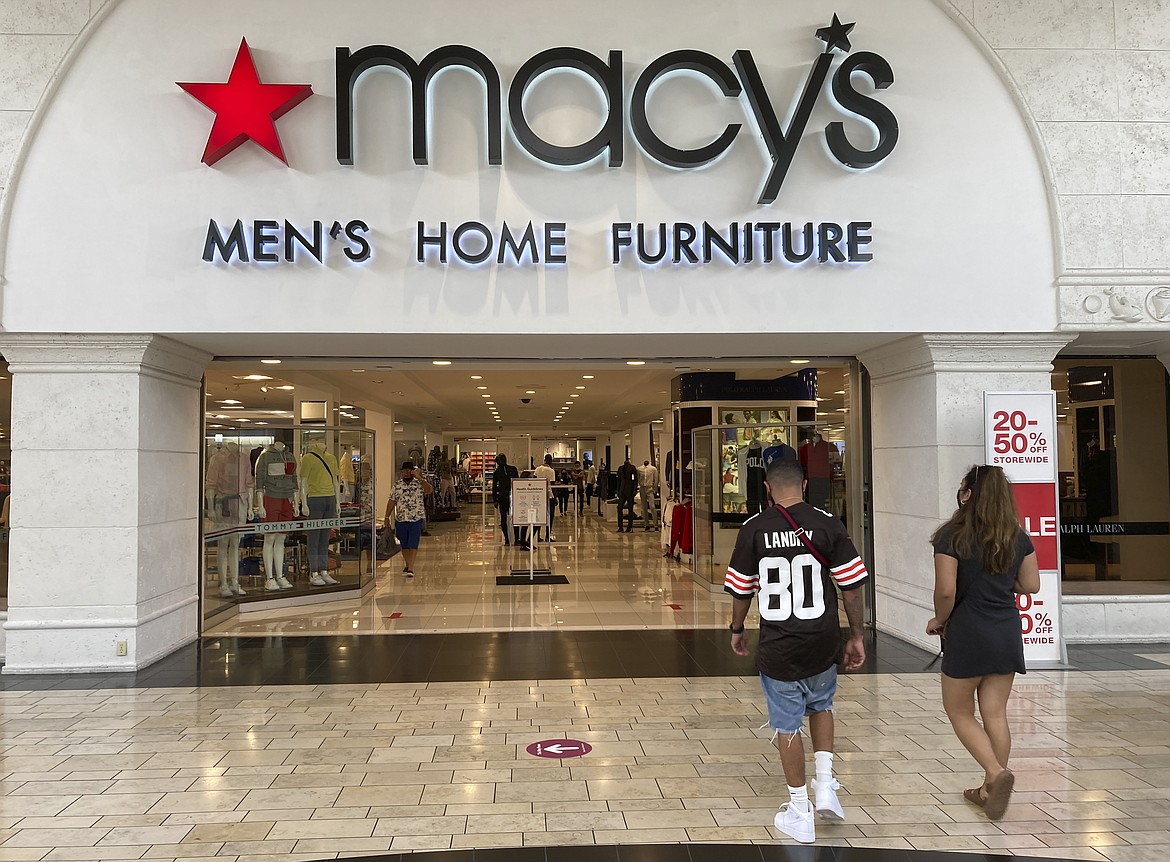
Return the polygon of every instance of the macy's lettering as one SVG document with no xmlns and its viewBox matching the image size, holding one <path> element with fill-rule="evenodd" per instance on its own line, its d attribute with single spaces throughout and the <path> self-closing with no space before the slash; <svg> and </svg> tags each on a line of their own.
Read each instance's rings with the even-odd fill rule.
<svg viewBox="0 0 1170 862">
<path fill-rule="evenodd" d="M 621 167 L 624 159 L 624 92 L 622 51 L 610 50 L 606 59 L 578 48 L 560 47 L 538 52 L 521 66 L 511 82 L 507 96 L 508 122 L 517 142 L 531 157 L 555 167 L 579 166 L 605 156 L 610 167 Z M 630 94 L 630 132 L 643 153 L 661 164 L 682 169 L 696 168 L 713 162 L 731 146 L 743 124 L 728 124 L 714 142 L 689 150 L 670 145 L 653 130 L 647 116 L 647 104 L 653 84 L 670 73 L 686 71 L 709 79 L 725 96 L 738 99 L 744 93 L 772 164 L 758 198 L 759 205 L 773 204 L 787 175 L 815 105 L 829 76 L 837 50 L 846 55 L 851 49 L 848 35 L 855 25 L 841 23 L 835 14 L 831 25 L 816 30 L 825 47 L 811 67 L 787 128 L 783 128 L 750 50 L 737 50 L 731 56 L 735 69 L 709 53 L 695 50 L 670 51 L 651 62 L 639 75 Z M 464 45 L 447 45 L 431 51 L 419 62 L 397 47 L 374 44 L 354 51 L 347 47 L 336 48 L 336 138 L 338 163 L 354 165 L 354 93 L 357 82 L 368 71 L 380 68 L 398 69 L 411 80 L 412 158 L 417 165 L 428 165 L 429 88 L 435 76 L 446 67 L 465 67 L 480 77 L 485 87 L 486 144 L 488 164 L 502 165 L 503 139 L 503 85 L 494 63 L 480 51 Z M 844 112 L 860 118 L 876 129 L 876 141 L 871 149 L 862 149 L 850 141 L 841 122 L 828 123 L 824 130 L 825 142 L 831 155 L 846 168 L 863 169 L 875 166 L 891 154 L 898 140 L 898 120 L 887 106 L 854 88 L 854 75 L 865 75 L 874 90 L 884 90 L 894 82 L 893 70 L 884 58 L 873 52 L 858 52 L 844 58 L 832 76 L 831 89 L 835 104 Z M 558 70 L 576 70 L 594 81 L 606 101 L 602 127 L 590 140 L 568 147 L 543 140 L 530 125 L 524 111 L 525 94 L 539 77 Z"/>
</svg>

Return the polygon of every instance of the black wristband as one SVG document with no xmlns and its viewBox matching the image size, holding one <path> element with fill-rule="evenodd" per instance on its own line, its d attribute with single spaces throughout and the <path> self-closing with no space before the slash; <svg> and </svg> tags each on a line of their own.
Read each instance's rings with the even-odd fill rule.
<svg viewBox="0 0 1170 862">
<path fill-rule="evenodd" d="M 734 624 L 729 624 L 729 631 L 733 634 L 742 634 L 745 630 L 745 626 L 741 624 L 737 629 Z"/>
</svg>

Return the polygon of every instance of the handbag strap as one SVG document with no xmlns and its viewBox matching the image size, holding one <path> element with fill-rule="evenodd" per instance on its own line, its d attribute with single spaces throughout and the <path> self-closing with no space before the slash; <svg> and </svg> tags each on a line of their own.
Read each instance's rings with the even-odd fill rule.
<svg viewBox="0 0 1170 862">
<path fill-rule="evenodd" d="M 797 524 L 785 507 L 779 504 L 775 504 L 775 507 L 793 528 L 797 536 L 826 572 L 832 568 L 827 560 L 819 550 L 814 547 L 803 528 Z"/>
<path fill-rule="evenodd" d="M 331 478 L 331 480 L 335 481 L 333 473 L 328 464 L 325 460 L 320 454 L 315 451 L 310 451 L 309 453 L 318 459 L 323 465 L 327 471 Z"/>
</svg>

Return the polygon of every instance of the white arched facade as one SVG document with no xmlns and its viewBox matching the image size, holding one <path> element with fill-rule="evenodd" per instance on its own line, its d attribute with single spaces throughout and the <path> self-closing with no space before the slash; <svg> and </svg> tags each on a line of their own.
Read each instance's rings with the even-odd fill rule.
<svg viewBox="0 0 1170 862">
<path fill-rule="evenodd" d="M 879 627 L 916 640 L 931 588 L 924 538 L 948 509 L 955 477 L 982 453 L 982 391 L 1047 388 L 1050 361 L 1076 334 L 1062 320 L 1064 261 L 1053 176 L 1035 125 L 996 58 L 955 9 L 927 0 L 841 4 L 833 10 L 853 28 L 850 50 L 836 53 L 775 204 L 756 202 L 772 164 L 749 95 L 725 96 L 696 76 L 671 75 L 652 94 L 647 115 L 656 134 L 681 148 L 699 148 L 735 122 L 743 126 L 724 156 L 700 169 L 671 169 L 644 152 L 630 123 L 632 91 L 645 68 L 670 51 L 701 50 L 747 81 L 733 57 L 749 51 L 783 128 L 825 43 L 815 35 L 832 13 L 811 0 L 784 7 L 748 0 L 680 11 L 677 2 L 591 3 L 549 11 L 546 4 L 447 2 L 420 12 L 400 3 L 191 3 L 124 0 L 108 3 L 75 44 L 31 122 L 3 202 L 1 347 L 13 370 L 13 475 L 90 476 L 64 503 L 50 493 L 14 504 L 7 671 L 141 666 L 196 636 L 199 376 L 213 354 L 571 357 L 600 342 L 616 356 L 651 346 L 663 355 L 761 355 L 786 352 L 858 356 L 873 373 L 872 467 Z M 605 155 L 571 171 L 538 163 L 509 130 L 508 89 L 529 57 L 564 44 L 620 61 L 623 164 L 609 167 Z M 502 165 L 488 165 L 483 84 L 467 71 L 441 73 L 430 88 L 429 165 L 411 159 L 409 85 L 397 71 L 368 71 L 355 90 L 355 163 L 337 160 L 335 50 L 391 45 L 418 61 L 442 45 L 469 45 L 490 59 L 502 82 Z M 641 264 L 628 245 L 612 260 L 616 225 L 707 224 L 729 242 L 733 226 L 771 222 L 855 227 L 857 261 L 766 263 L 758 229 L 749 262 L 715 250 L 709 263 Z M 225 81 L 245 37 L 262 82 L 311 84 L 314 95 L 276 121 L 289 166 L 249 142 L 209 167 L 199 162 L 214 116 L 175 83 Z M 839 121 L 857 149 L 876 147 L 870 128 L 827 98 L 844 58 L 864 51 L 879 55 L 893 72 L 893 84 L 874 93 L 860 72 L 853 85 L 897 117 L 898 144 L 867 171 L 848 170 L 827 146 L 825 127 Z M 442 263 L 432 249 L 417 261 L 419 223 L 428 237 L 470 221 L 550 232 L 563 262 Z M 606 114 L 598 92 L 577 74 L 541 78 L 527 93 L 525 116 L 549 142 L 567 146 L 594 135 Z M 256 220 L 274 220 L 276 262 L 225 260 L 226 238 L 238 219 L 254 258 Z M 321 261 L 303 251 L 285 261 L 286 222 L 304 234 L 338 225 L 341 239 L 322 239 Z M 109 642 L 129 640 L 128 657 L 107 656 Z M 212 230 L 221 242 L 204 260 Z"/>
</svg>

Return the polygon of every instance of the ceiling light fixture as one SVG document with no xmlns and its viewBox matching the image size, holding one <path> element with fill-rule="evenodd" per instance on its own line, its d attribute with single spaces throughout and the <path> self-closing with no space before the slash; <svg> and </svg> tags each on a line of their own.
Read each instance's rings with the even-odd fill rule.
<svg viewBox="0 0 1170 862">
<path fill-rule="evenodd" d="M 594 375 L 588 374 L 590 375 L 582 375 L 582 379 L 594 379 Z"/>
<path fill-rule="evenodd" d="M 587 386 L 583 385 L 578 385 L 574 387 L 576 388 L 574 389 L 581 390 L 585 390 Z"/>
<path fill-rule="evenodd" d="M 351 404 L 343 404 L 339 405 L 340 409 L 355 409 L 355 406 Z"/>
<path fill-rule="evenodd" d="M 646 362 L 642 360 L 627 360 L 626 364 L 630 366 L 642 366 L 646 364 Z"/>
<path fill-rule="evenodd" d="M 432 360 L 432 364 L 438 366 L 448 366 L 453 363 L 449 360 Z"/>
<path fill-rule="evenodd" d="M 481 375 L 472 375 L 471 374 L 470 379 L 476 380 L 480 380 L 483 379 Z"/>
<path fill-rule="evenodd" d="M 274 378 L 269 376 L 257 374 L 249 374 L 247 375 L 233 375 L 233 379 L 241 380 L 254 381 L 270 380 Z"/>
<path fill-rule="evenodd" d="M 789 364 L 798 365 L 809 364 L 811 360 L 805 359 L 791 359 Z"/>
<path fill-rule="evenodd" d="M 533 395 L 537 393 L 533 390 L 526 390 L 525 394 L 529 395 Z"/>
<path fill-rule="evenodd" d="M 238 405 L 243 403 L 239 401 L 234 399 L 225 399 L 215 402 L 217 403 L 227 405 Z"/>
<path fill-rule="evenodd" d="M 366 369 L 362 368 L 363 369 L 352 369 L 352 373 L 364 373 Z"/>
<path fill-rule="evenodd" d="M 266 364 L 273 365 L 281 364 L 282 360 L 274 358 L 260 360 L 262 364 Z"/>
</svg>

